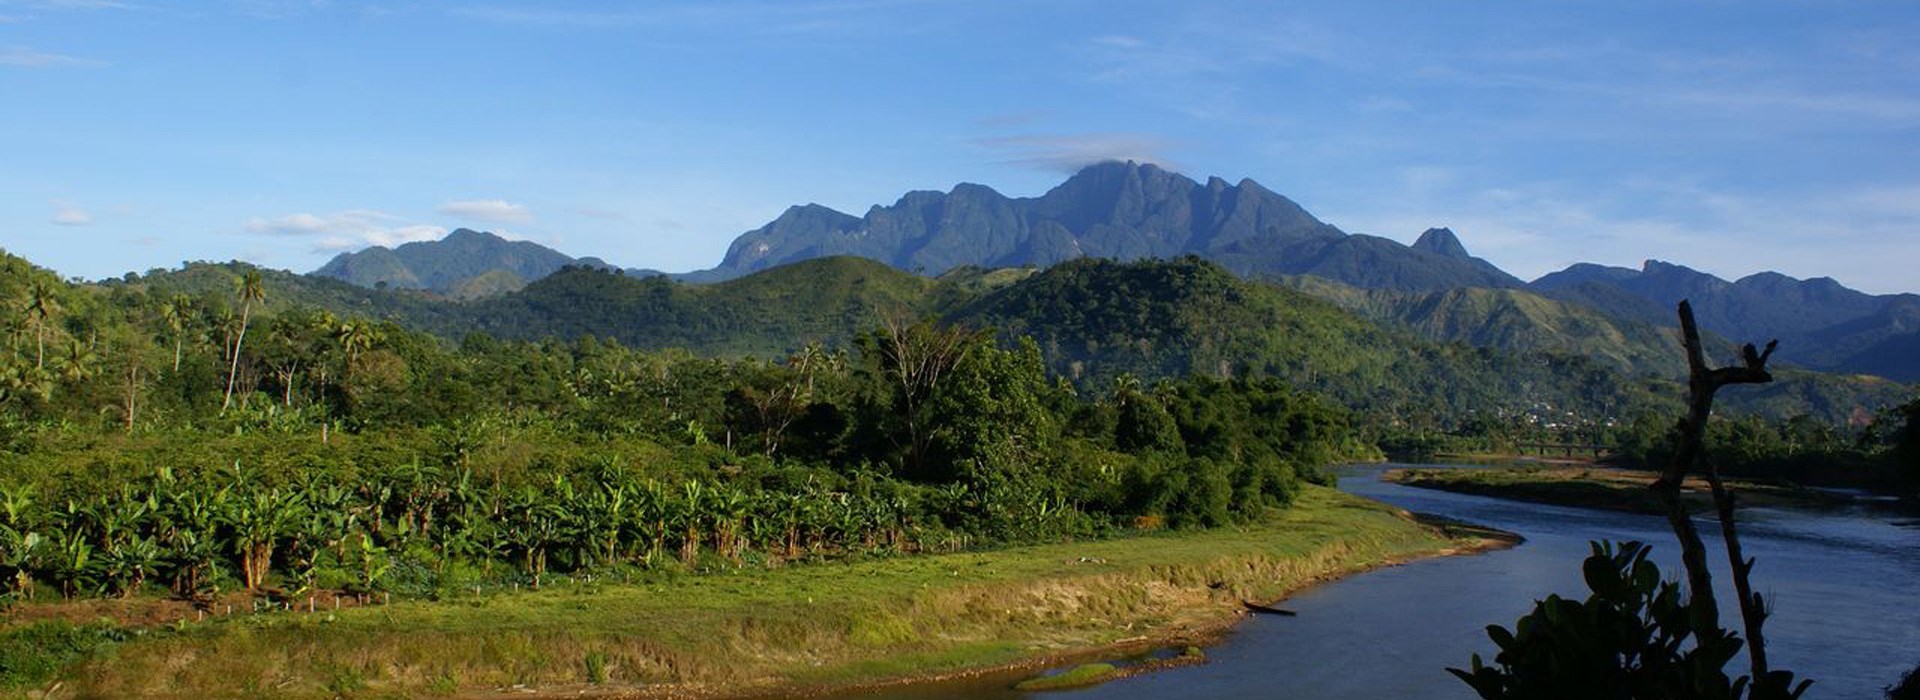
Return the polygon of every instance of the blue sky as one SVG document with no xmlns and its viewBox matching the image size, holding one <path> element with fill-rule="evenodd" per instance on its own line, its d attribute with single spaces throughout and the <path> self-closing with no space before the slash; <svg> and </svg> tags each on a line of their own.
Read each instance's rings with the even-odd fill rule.
<svg viewBox="0 0 1920 700">
<path fill-rule="evenodd" d="M 1225 2 L 812 0 L 684 3 L 247 0 L 0 0 L 0 247 L 68 275 L 94 278 L 199 260 L 239 259 L 306 272 L 342 250 L 430 238 L 464 225 L 626 265 L 679 271 L 713 266 L 733 238 L 796 204 L 815 202 L 858 215 L 905 192 L 977 181 L 1011 196 L 1038 196 L 1082 164 L 1111 157 L 1151 161 L 1195 177 L 1252 178 L 1345 230 L 1410 241 L 1428 226 L 1451 226 L 1474 252 L 1528 279 L 1579 260 L 1637 267 L 1645 257 L 1681 262 L 1731 279 L 1768 268 L 1882 293 L 1920 288 L 1920 4 L 1909 2 Z"/>
</svg>

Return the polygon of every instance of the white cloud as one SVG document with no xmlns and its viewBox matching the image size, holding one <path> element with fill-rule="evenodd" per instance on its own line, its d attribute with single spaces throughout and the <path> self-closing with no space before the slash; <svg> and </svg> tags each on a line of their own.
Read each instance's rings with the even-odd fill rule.
<svg viewBox="0 0 1920 700">
<path fill-rule="evenodd" d="M 106 65 L 101 61 L 60 54 L 39 51 L 23 46 L 13 46 L 0 50 L 0 65 L 22 68 L 47 68 L 92 67 Z"/>
<path fill-rule="evenodd" d="M 507 202 L 503 200 L 484 200 L 451 201 L 441 205 L 437 210 L 440 214 L 466 220 L 491 223 L 508 224 L 530 223 L 533 219 L 531 212 L 523 205 Z"/>
<path fill-rule="evenodd" d="M 55 212 L 51 220 L 54 224 L 64 226 L 84 226 L 91 225 L 94 221 L 92 214 L 86 210 L 70 202 L 54 201 Z"/>
<path fill-rule="evenodd" d="M 372 246 L 393 246 L 409 242 L 436 240 L 446 235 L 446 228 L 425 224 L 405 224 L 399 217 L 372 210 L 347 210 L 328 214 L 296 213 L 269 219 L 256 217 L 247 221 L 242 228 L 251 234 L 314 239 L 313 251 L 328 252 Z"/>
<path fill-rule="evenodd" d="M 978 139 L 976 143 L 1003 155 L 1007 163 L 1071 173 L 1091 164 L 1109 161 L 1131 161 L 1155 163 L 1171 170 L 1179 170 L 1178 166 L 1162 155 L 1169 145 L 1162 139 L 1151 135 L 1128 133 L 1087 133 L 1083 134 L 1031 134 Z"/>
</svg>

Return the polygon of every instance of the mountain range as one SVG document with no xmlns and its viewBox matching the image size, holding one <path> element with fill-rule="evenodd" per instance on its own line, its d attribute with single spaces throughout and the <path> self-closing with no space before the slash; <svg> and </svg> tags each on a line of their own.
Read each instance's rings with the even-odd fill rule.
<svg viewBox="0 0 1920 700">
<path fill-rule="evenodd" d="M 1150 164 L 1111 162 L 1087 167 L 1038 198 L 1010 198 L 979 184 L 959 184 L 947 192 L 915 191 L 857 217 L 815 204 L 792 207 L 768 224 L 738 236 L 716 268 L 674 276 L 686 282 L 716 282 L 806 260 L 852 254 L 926 276 L 964 268 L 1046 267 L 1081 257 L 1128 260 L 1196 255 L 1246 278 L 1274 280 L 1435 341 L 1515 349 L 1550 349 L 1580 352 L 1628 369 L 1666 374 L 1678 367 L 1669 340 L 1675 302 L 1690 298 L 1703 328 L 1731 340 L 1781 339 L 1780 362 L 1823 371 L 1872 374 L 1920 382 L 1920 295 L 1866 295 L 1824 277 L 1803 281 L 1768 271 L 1731 282 L 1675 264 L 1649 260 L 1640 270 L 1582 263 L 1527 283 L 1472 255 L 1452 230 L 1429 228 L 1410 246 L 1377 236 L 1345 233 L 1248 178 L 1233 184 L 1215 176 L 1202 183 Z M 598 258 L 574 258 L 532 243 L 461 229 L 444 239 L 343 254 L 312 274 L 358 284 L 424 290 L 449 298 L 474 299 L 511 291 L 568 266 L 615 269 Z"/>
</svg>

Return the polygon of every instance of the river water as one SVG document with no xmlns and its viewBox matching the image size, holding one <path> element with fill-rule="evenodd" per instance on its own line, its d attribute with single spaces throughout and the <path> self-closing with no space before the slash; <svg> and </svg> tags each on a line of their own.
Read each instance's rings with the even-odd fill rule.
<svg viewBox="0 0 1920 700">
<path fill-rule="evenodd" d="M 1077 691 L 1022 693 L 1008 688 L 1021 677 L 996 676 L 960 682 L 890 689 L 858 697 L 898 699 L 1047 697 L 1060 699 L 1237 698 L 1324 700 L 1395 698 L 1475 698 L 1470 689 L 1443 669 L 1466 666 L 1473 652 L 1490 658 L 1495 650 L 1483 631 L 1489 623 L 1510 627 L 1538 599 L 1549 594 L 1585 598 L 1578 568 L 1593 539 L 1640 540 L 1654 544 L 1654 558 L 1671 579 L 1681 574 L 1673 536 L 1661 517 L 1539 505 L 1406 487 L 1379 481 L 1380 473 L 1394 464 L 1345 468 L 1341 489 L 1416 511 L 1478 523 L 1522 534 L 1527 542 L 1510 550 L 1422 561 L 1363 574 L 1302 591 L 1285 602 L 1299 617 L 1252 616 L 1207 652 L 1209 663 L 1143 675 Z M 1767 627 L 1771 665 L 1815 680 L 1807 699 L 1880 698 L 1885 687 L 1920 662 L 1920 531 L 1912 517 L 1865 505 L 1832 512 L 1743 508 L 1741 535 L 1747 554 L 1758 558 L 1754 584 L 1775 609 Z M 1737 615 L 1714 523 L 1700 523 L 1716 561 L 1725 624 L 1737 627 Z M 1730 664 L 1730 670 L 1745 669 L 1744 653 Z"/>
</svg>

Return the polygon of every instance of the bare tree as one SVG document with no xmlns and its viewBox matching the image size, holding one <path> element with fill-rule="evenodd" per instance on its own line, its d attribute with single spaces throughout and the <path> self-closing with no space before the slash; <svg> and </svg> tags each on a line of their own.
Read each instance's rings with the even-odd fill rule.
<svg viewBox="0 0 1920 700">
<path fill-rule="evenodd" d="M 1742 349 L 1741 365 L 1716 368 L 1708 367 L 1701 337 L 1689 302 L 1682 300 L 1677 307 L 1689 369 L 1689 412 L 1678 424 L 1678 444 L 1672 460 L 1651 488 L 1665 503 L 1667 518 L 1679 541 L 1687 574 L 1690 601 L 1716 620 L 1718 615 L 1703 541 L 1680 497 L 1682 483 L 1689 473 L 1702 472 L 1709 482 L 1739 604 L 1751 666 L 1755 697 L 1793 697 L 1798 691 L 1789 692 L 1792 673 L 1769 673 L 1762 627 L 1767 614 L 1761 596 L 1752 590 L 1750 576 L 1755 560 L 1743 556 L 1736 528 L 1734 493 L 1726 488 L 1715 465 L 1704 456 L 1704 436 L 1716 391 L 1728 385 L 1769 383 L 1774 379 L 1765 367 L 1778 342 L 1769 340 L 1763 351 L 1748 343 Z"/>
</svg>

